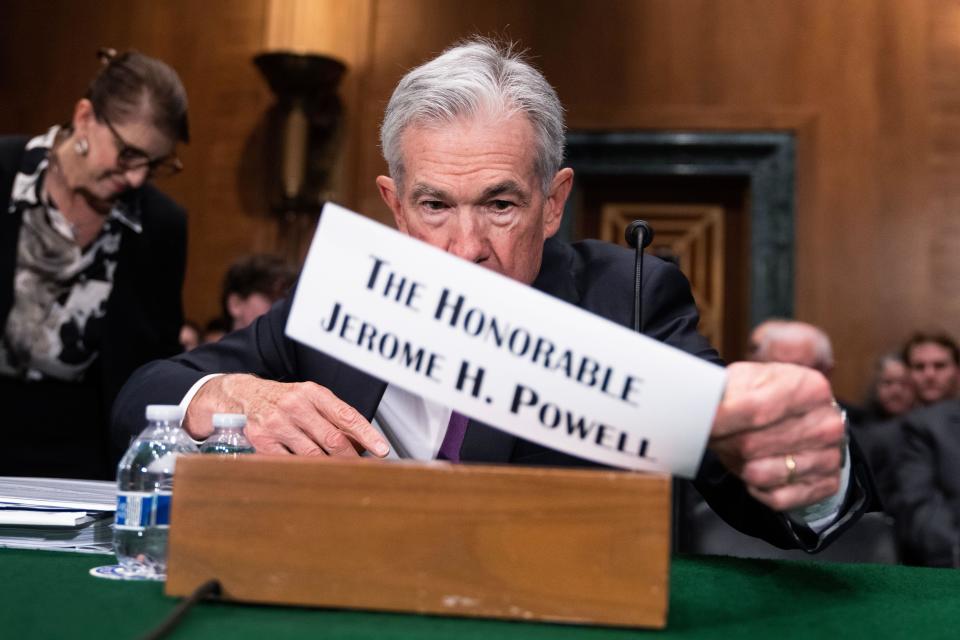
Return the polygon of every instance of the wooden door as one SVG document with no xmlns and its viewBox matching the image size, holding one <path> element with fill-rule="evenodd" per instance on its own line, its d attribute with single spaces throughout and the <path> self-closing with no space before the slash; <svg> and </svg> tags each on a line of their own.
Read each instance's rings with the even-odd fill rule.
<svg viewBox="0 0 960 640">
<path fill-rule="evenodd" d="M 720 352 L 724 353 L 724 321 L 725 315 L 724 276 L 725 272 L 724 209 L 720 205 L 630 202 L 619 202 L 602 205 L 598 237 L 606 241 L 624 243 L 624 230 L 630 222 L 637 219 L 646 220 L 654 230 L 655 236 L 648 252 L 674 262 L 690 281 L 694 297 L 701 315 L 700 330 Z"/>
</svg>

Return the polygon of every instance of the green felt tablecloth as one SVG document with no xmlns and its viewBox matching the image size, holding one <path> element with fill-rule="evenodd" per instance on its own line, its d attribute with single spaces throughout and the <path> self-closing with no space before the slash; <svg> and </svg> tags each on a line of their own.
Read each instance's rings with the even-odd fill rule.
<svg viewBox="0 0 960 640">
<path fill-rule="evenodd" d="M 834 565 L 812 562 L 761 561 L 711 557 L 677 557 L 672 562 L 669 625 L 664 632 L 330 610 L 205 603 L 192 610 L 170 638 L 205 638 L 444 639 L 505 638 L 609 639 L 645 636 L 660 638 L 914 638 L 960 638 L 960 571 L 865 565 Z M 35 551 L 0 550 L 0 638 L 93 638 L 116 640 L 139 637 L 155 626 L 178 602 L 163 595 L 161 584 L 116 582 L 88 576 L 89 568 L 111 562 L 111 557 Z"/>
</svg>

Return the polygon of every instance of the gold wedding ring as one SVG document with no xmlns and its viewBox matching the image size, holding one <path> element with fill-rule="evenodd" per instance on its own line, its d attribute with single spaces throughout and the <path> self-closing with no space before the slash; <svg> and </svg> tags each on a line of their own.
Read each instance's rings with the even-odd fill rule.
<svg viewBox="0 0 960 640">
<path fill-rule="evenodd" d="M 787 454 L 784 458 L 784 463 L 787 469 L 787 473 L 786 484 L 792 484 L 795 479 L 797 464 L 795 459 L 793 455 Z"/>
</svg>

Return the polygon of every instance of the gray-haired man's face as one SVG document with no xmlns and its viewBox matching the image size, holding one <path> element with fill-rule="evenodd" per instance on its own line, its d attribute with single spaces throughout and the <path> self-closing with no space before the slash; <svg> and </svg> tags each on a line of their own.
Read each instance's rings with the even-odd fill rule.
<svg viewBox="0 0 960 640">
<path fill-rule="evenodd" d="M 464 119 L 436 127 L 411 127 L 402 137 L 404 181 L 402 194 L 392 179 L 382 176 L 377 181 L 382 196 L 394 214 L 397 225 L 401 231 L 437 247 L 519 281 L 532 284 L 540 268 L 544 240 L 557 232 L 573 175 L 570 169 L 562 169 L 554 179 L 548 194 L 542 194 L 540 178 L 534 172 L 534 132 L 525 115 L 515 114 L 507 118 Z"/>
</svg>

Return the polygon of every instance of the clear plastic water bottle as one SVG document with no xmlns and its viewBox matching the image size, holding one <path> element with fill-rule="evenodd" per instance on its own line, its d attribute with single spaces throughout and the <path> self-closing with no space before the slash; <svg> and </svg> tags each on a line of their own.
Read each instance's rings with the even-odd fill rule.
<svg viewBox="0 0 960 640">
<path fill-rule="evenodd" d="M 147 426 L 131 445 L 119 463 L 117 505 L 114 527 L 114 550 L 123 571 L 132 576 L 142 576 L 161 580 L 165 578 L 172 489 L 176 460 L 179 455 L 199 452 L 197 446 L 180 427 L 183 412 L 178 405 L 149 405 L 146 410 Z"/>
<path fill-rule="evenodd" d="M 201 453 L 225 455 L 236 457 L 241 454 L 247 454 L 256 452 L 254 448 L 244 435 L 243 430 L 246 425 L 246 416 L 242 414 L 218 413 L 213 415 L 212 421 L 215 432 L 200 446 Z"/>
</svg>

